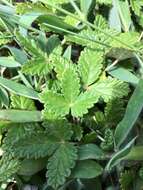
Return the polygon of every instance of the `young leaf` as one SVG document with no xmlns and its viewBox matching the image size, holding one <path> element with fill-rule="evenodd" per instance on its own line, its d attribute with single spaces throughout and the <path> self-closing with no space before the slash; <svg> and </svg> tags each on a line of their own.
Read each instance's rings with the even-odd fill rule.
<svg viewBox="0 0 143 190">
<path fill-rule="evenodd" d="M 82 52 L 79 59 L 78 63 L 79 71 L 81 78 L 82 81 L 85 87 L 87 87 L 93 83 L 97 80 L 101 72 L 103 59 L 103 55 L 102 52 L 95 51 L 85 48 Z"/>
<path fill-rule="evenodd" d="M 115 131 L 115 140 L 116 144 L 118 147 L 122 144 L 133 127 L 141 111 L 143 106 L 142 102 L 143 96 L 143 81 L 141 78 L 135 90 L 128 103 L 126 110 L 126 112 L 123 119 L 118 125 Z"/>
</svg>

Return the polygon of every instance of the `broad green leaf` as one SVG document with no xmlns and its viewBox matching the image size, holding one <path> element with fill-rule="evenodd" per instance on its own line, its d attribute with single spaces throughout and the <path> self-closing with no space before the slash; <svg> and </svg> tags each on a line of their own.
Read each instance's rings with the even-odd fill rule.
<svg viewBox="0 0 143 190">
<path fill-rule="evenodd" d="M 115 166 L 120 163 L 121 159 L 122 161 L 127 154 L 128 156 L 129 151 L 130 153 L 131 148 L 134 143 L 136 138 L 132 139 L 126 146 L 125 144 L 125 147 L 118 151 L 114 154 L 113 155 L 111 159 L 109 161 L 105 169 L 108 170 L 110 170 Z"/>
<path fill-rule="evenodd" d="M 90 50 L 86 48 L 82 52 L 79 59 L 78 63 L 80 76 L 81 76 L 81 79 L 85 87 L 87 87 L 91 84 L 97 80 L 101 72 L 103 60 L 103 56 L 102 52 L 99 52 L 94 50 Z"/>
<path fill-rule="evenodd" d="M 25 86 L 21 84 L 10 80 L 5 78 L 0 77 L 0 86 L 4 87 L 5 88 L 9 91 L 15 94 L 23 96 L 34 99 L 39 100 L 38 92 L 37 92 L 30 88 L 28 88 Z"/>
<path fill-rule="evenodd" d="M 65 183 L 66 177 L 69 177 L 71 173 L 71 169 L 75 166 L 75 162 L 77 158 L 77 151 L 76 147 L 72 144 L 67 143 L 63 143 L 55 152 L 52 156 L 48 161 L 47 170 L 46 176 L 48 177 L 48 184 L 54 188 L 57 189 L 57 187 Z"/>
<path fill-rule="evenodd" d="M 128 103 L 126 110 L 126 112 L 123 119 L 118 125 L 115 131 L 115 141 L 117 146 L 119 147 L 124 141 L 133 127 L 141 111 L 143 106 L 142 102 L 143 96 L 143 81 L 141 78 L 135 90 Z"/>
<path fill-rule="evenodd" d="M 20 168 L 17 172 L 18 175 L 31 176 L 40 171 L 45 167 L 47 162 L 47 158 L 43 158 L 41 159 L 36 159 L 38 160 L 32 159 L 26 159 L 21 162 L 20 167 Z"/>
<path fill-rule="evenodd" d="M 97 14 L 95 18 L 94 24 L 96 27 L 100 27 L 101 29 L 105 30 L 109 28 L 108 24 L 106 20 L 102 15 L 98 14 Z M 98 33 L 100 32 L 95 31 Z"/>
<path fill-rule="evenodd" d="M 14 58 L 10 56 L 8 57 L 0 57 L 0 66 L 11 68 L 15 67 L 13 68 L 17 67 L 20 67 L 21 65 L 21 64 L 17 62 L 17 61 L 13 59 Z"/>
<path fill-rule="evenodd" d="M 84 178 L 88 179 L 95 178 L 100 175 L 102 174 L 103 170 L 101 166 L 96 162 L 92 160 L 82 160 L 84 161 L 79 161 L 75 167 L 72 172 L 71 177 L 75 178 L 79 178 L 84 179 Z"/>
<path fill-rule="evenodd" d="M 113 69 L 108 71 L 109 74 L 118 79 L 122 81 L 124 81 L 130 83 L 134 85 L 137 85 L 139 81 L 139 78 L 138 78 L 132 73 L 126 69 L 122 67 L 116 67 L 118 68 L 113 68 Z"/>
<path fill-rule="evenodd" d="M 79 148 L 78 153 L 78 157 L 79 155 L 78 159 L 81 160 L 93 159 L 100 160 L 104 159 L 105 156 L 103 151 L 98 146 L 94 144 L 84 144 L 86 145 L 81 145 Z"/>
<path fill-rule="evenodd" d="M 16 123 L 20 123 L 33 122 L 38 122 L 42 121 L 42 116 L 40 111 L 26 111 L 16 110 L 12 110 L 8 109 L 10 110 L 0 110 L 0 120 L 9 121 Z"/>
</svg>

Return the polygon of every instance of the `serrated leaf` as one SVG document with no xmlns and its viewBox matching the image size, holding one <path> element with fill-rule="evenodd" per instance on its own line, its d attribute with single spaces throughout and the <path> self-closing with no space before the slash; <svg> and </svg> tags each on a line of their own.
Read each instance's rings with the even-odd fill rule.
<svg viewBox="0 0 143 190">
<path fill-rule="evenodd" d="M 124 32 L 126 33 L 121 33 L 116 36 L 116 38 L 117 40 L 112 39 L 111 43 L 109 44 L 113 47 L 115 47 L 129 49 L 129 47 L 127 46 L 129 44 L 130 46 L 134 46 L 138 41 L 139 37 L 139 33 L 135 32 Z M 122 43 L 117 41 L 118 40 L 122 41 Z M 126 46 L 125 44 L 126 44 L 127 44 Z"/>
<path fill-rule="evenodd" d="M 103 170 L 103 168 L 96 162 L 92 160 L 82 160 L 84 161 L 79 161 L 75 167 L 72 172 L 71 177 L 75 178 L 79 178 L 84 179 L 84 178 L 88 179 L 95 178 L 100 175 L 102 174 Z"/>
<path fill-rule="evenodd" d="M 63 184 L 64 184 L 66 177 L 69 177 L 71 173 L 71 169 L 75 166 L 75 162 L 77 158 L 77 151 L 76 147 L 72 144 L 67 143 L 63 143 L 55 152 L 52 156 L 48 161 L 47 170 L 48 170 L 46 175 L 48 178 L 48 184 L 54 188 L 56 189 L 59 186 Z"/>
<path fill-rule="evenodd" d="M 52 66 L 50 64 L 50 60 L 48 60 L 48 56 L 47 58 L 37 58 L 29 61 L 25 64 L 24 64 L 22 68 L 22 72 L 26 74 L 33 75 L 31 76 L 37 75 L 39 76 L 48 74 L 51 70 Z"/>
<path fill-rule="evenodd" d="M 73 103 L 76 99 L 80 92 L 79 90 L 80 88 L 79 79 L 77 74 L 75 70 L 71 69 L 67 69 L 65 73 L 63 75 L 61 84 L 62 88 L 62 92 L 64 95 L 65 101 L 69 102 L 67 103 L 69 104 L 73 104 Z"/>
<path fill-rule="evenodd" d="M 80 94 L 76 100 L 71 106 L 71 112 L 73 116 L 77 117 L 81 117 L 85 114 L 88 113 L 88 109 L 94 106 L 94 104 L 98 102 L 99 97 L 97 94 L 96 96 L 91 93 L 93 92 L 87 91 L 85 92 Z"/>
<path fill-rule="evenodd" d="M 86 48 L 82 52 L 79 59 L 78 63 L 80 76 L 81 76 L 81 79 L 85 87 L 89 86 L 91 84 L 97 80 L 101 72 L 103 59 L 103 55 L 102 52 L 101 52 L 90 50 Z"/>
<path fill-rule="evenodd" d="M 96 27 L 100 27 L 100 28 L 105 30 L 105 29 L 109 28 L 108 24 L 106 20 L 102 15 L 98 14 L 97 14 L 95 18 L 94 24 Z"/>
<path fill-rule="evenodd" d="M 48 110 L 51 111 L 53 113 L 55 113 L 57 115 L 63 116 L 69 113 L 69 107 L 63 96 L 60 94 L 58 94 L 52 91 L 48 91 L 44 93 L 41 96 L 41 101 L 45 103 L 45 107 L 48 112 Z"/>
<path fill-rule="evenodd" d="M 48 155 L 50 155 L 58 148 L 59 144 L 53 141 L 52 141 L 51 137 L 49 140 L 48 135 L 49 134 L 42 132 L 37 132 L 36 134 L 32 134 L 23 138 L 19 139 L 16 143 L 15 141 L 13 148 L 12 146 L 12 151 L 16 157 L 21 158 L 25 157 L 29 159 L 30 158 L 37 158 L 44 157 Z"/>
<path fill-rule="evenodd" d="M 107 102 L 112 99 L 115 98 L 121 98 L 128 95 L 129 91 L 129 87 L 128 84 L 116 79 L 109 78 L 105 80 L 102 80 L 98 82 L 91 86 L 91 89 L 89 89 L 94 95 L 99 96 L 103 98 L 105 102 Z"/>
<path fill-rule="evenodd" d="M 130 2 L 132 10 L 134 11 L 136 15 L 140 16 L 141 12 L 141 8 L 143 7 L 143 1 L 141 0 L 131 0 Z"/>
<path fill-rule="evenodd" d="M 6 155 L 2 157 L 0 161 L 0 181 L 2 182 L 6 180 L 17 172 L 20 166 L 20 162 L 16 159 L 12 159 L 8 157 L 10 156 Z"/>
<path fill-rule="evenodd" d="M 33 111 L 31 110 L 36 110 L 36 108 L 34 102 L 32 100 L 25 97 L 14 95 L 12 95 L 11 98 L 11 108 L 18 109 L 29 110 Z"/>
<path fill-rule="evenodd" d="M 27 51 L 28 53 L 32 55 L 37 57 L 40 56 L 40 57 L 44 56 L 44 54 L 41 50 L 37 45 L 35 41 L 32 39 L 31 38 L 22 36 L 20 33 L 16 32 L 16 37 L 17 39 L 20 43 Z"/>
</svg>

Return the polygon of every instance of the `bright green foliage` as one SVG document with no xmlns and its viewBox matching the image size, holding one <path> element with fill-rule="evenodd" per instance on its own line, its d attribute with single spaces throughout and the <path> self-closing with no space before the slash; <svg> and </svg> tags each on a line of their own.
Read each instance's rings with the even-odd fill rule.
<svg viewBox="0 0 143 190">
<path fill-rule="evenodd" d="M 81 54 L 79 60 L 78 64 L 79 68 L 79 72 L 80 72 L 81 79 L 85 87 L 87 87 L 93 83 L 98 79 L 101 72 L 102 66 L 103 66 L 102 61 L 103 63 L 103 57 L 102 52 L 94 51 L 88 49 L 84 49 Z"/>
<path fill-rule="evenodd" d="M 16 37 L 17 39 L 28 53 L 29 54 L 33 55 L 35 57 L 44 57 L 44 54 L 41 50 L 37 45 L 35 41 L 32 39 L 29 38 L 31 37 L 27 37 L 27 38 L 23 36 L 17 32 L 16 35 Z"/>
<path fill-rule="evenodd" d="M 102 29 L 106 29 L 104 30 L 108 29 L 109 25 L 108 27 L 108 24 L 106 20 L 102 15 L 98 14 L 99 15 L 96 15 L 94 23 L 96 27 L 100 27 Z"/>
<path fill-rule="evenodd" d="M 121 98 L 125 96 L 127 96 L 128 92 L 129 92 L 129 88 L 127 83 L 124 83 L 119 80 L 110 78 L 109 78 L 105 80 L 102 80 L 96 83 L 92 86 L 91 87 L 91 91 L 98 96 L 98 95 L 102 97 L 103 98 L 105 102 L 107 102 L 112 99 L 117 98 Z"/>
<path fill-rule="evenodd" d="M 47 170 L 48 170 L 46 176 L 47 174 L 48 180 L 48 184 L 52 186 L 52 187 L 56 189 L 58 186 L 64 184 L 65 180 L 65 176 L 66 177 L 70 176 L 71 170 L 75 165 L 75 161 L 77 158 L 77 150 L 73 144 L 65 143 L 63 143 L 55 152 L 52 156 L 48 161 Z"/>
<path fill-rule="evenodd" d="M 35 110 L 36 108 L 34 104 L 33 100 L 27 98 L 22 96 L 12 95 L 11 98 L 11 107 L 15 109 L 30 110 Z"/>
<path fill-rule="evenodd" d="M 143 6 L 143 1 L 141 0 L 132 0 L 130 1 L 132 9 L 138 17 L 139 16 L 141 15 L 141 9 Z"/>
<path fill-rule="evenodd" d="M 28 61 L 29 62 L 25 64 L 22 68 L 22 72 L 26 74 L 33 75 L 31 76 L 35 75 L 42 76 L 40 75 L 45 75 L 49 73 L 51 69 L 50 61 L 48 57 L 46 58 L 38 58 Z"/>
<path fill-rule="evenodd" d="M 114 47 L 118 47 L 118 48 L 120 47 L 128 49 L 128 44 L 131 48 L 132 47 L 136 44 L 139 39 L 139 33 L 135 32 L 128 32 L 124 33 L 121 33 L 115 37 L 117 38 L 115 39 L 122 41 L 120 42 L 115 41 L 117 40 L 112 40 L 111 42 L 111 46 Z"/>
</svg>

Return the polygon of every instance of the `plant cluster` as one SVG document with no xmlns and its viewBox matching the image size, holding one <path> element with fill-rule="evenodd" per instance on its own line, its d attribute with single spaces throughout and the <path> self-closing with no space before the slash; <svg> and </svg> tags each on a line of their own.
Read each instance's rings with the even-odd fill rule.
<svg viewBox="0 0 143 190">
<path fill-rule="evenodd" d="M 1 0 L 0 9 L 0 189 L 23 189 L 26 184 L 31 185 L 41 190 L 100 190 L 104 189 L 109 190 L 121 189 L 126 190 L 141 190 L 143 186 L 143 129 L 142 125 L 143 89 L 143 52 L 143 44 L 142 40 L 143 34 L 143 0 L 35 0 L 27 1 Z"/>
</svg>

